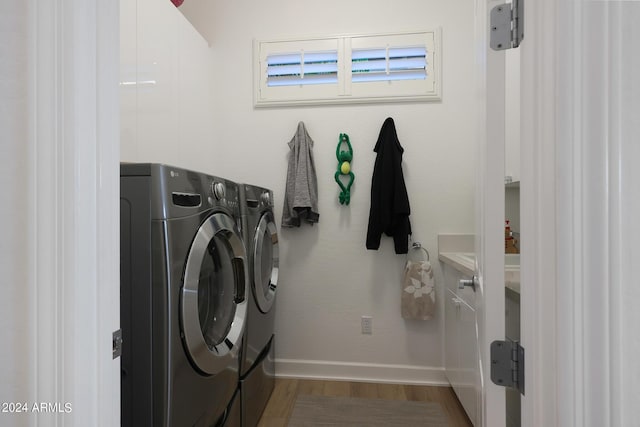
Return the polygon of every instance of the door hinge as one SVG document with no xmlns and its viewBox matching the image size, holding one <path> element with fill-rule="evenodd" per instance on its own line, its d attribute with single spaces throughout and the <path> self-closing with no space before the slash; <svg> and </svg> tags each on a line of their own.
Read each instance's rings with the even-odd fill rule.
<svg viewBox="0 0 640 427">
<path fill-rule="evenodd" d="M 512 3 L 507 3 L 495 6 L 491 11 L 490 18 L 490 47 L 494 50 L 502 50 L 519 47 L 520 44 L 524 37 L 524 0 L 512 0 Z"/>
<path fill-rule="evenodd" d="M 115 331 L 114 331 L 112 335 L 112 358 L 115 359 L 121 356 L 122 352 L 122 345 L 123 341 L 122 336 L 122 331 L 123 330 L 119 329 Z"/>
<path fill-rule="evenodd" d="M 513 341 L 509 340 L 503 341 L 498 340 L 492 342 L 490 347 L 491 367 L 491 380 L 498 385 L 513 388 L 519 390 L 524 396 L 525 384 L 525 351 L 518 341 Z"/>
</svg>

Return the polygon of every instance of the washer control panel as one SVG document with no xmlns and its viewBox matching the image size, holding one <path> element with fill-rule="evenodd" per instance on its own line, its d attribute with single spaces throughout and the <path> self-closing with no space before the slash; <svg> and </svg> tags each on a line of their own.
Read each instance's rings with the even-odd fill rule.
<svg viewBox="0 0 640 427">
<path fill-rule="evenodd" d="M 261 200 L 263 204 L 267 206 L 271 206 L 272 204 L 271 196 L 269 192 L 270 191 L 264 191 L 261 195 Z"/>
<path fill-rule="evenodd" d="M 221 200 L 225 198 L 226 192 L 226 188 L 224 183 L 220 182 L 215 182 L 214 180 L 211 185 L 211 190 L 216 200 Z"/>
</svg>

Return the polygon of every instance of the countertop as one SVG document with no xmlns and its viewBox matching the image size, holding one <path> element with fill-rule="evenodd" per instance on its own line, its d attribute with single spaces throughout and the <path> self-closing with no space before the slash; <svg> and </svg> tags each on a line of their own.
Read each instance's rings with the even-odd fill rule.
<svg viewBox="0 0 640 427">
<path fill-rule="evenodd" d="M 469 252 L 441 252 L 439 255 L 439 260 L 445 264 L 449 265 L 455 269 L 468 276 L 473 276 L 475 273 L 475 266 L 476 260 L 475 253 Z M 520 291 L 520 265 L 515 265 L 505 264 L 505 287 L 509 290 L 519 295 Z"/>
<path fill-rule="evenodd" d="M 444 263 L 450 265 L 450 266 L 468 276 L 473 276 L 475 271 L 475 253 L 465 252 L 440 252 L 439 255 L 439 260 Z"/>
</svg>

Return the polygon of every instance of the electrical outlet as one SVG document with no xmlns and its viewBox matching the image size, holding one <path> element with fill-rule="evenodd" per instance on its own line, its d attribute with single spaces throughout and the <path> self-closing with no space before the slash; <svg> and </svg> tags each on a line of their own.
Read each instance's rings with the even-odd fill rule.
<svg viewBox="0 0 640 427">
<path fill-rule="evenodd" d="M 370 316 L 362 316 L 361 319 L 361 324 L 362 334 L 366 334 L 371 335 L 372 333 L 372 317 Z"/>
</svg>

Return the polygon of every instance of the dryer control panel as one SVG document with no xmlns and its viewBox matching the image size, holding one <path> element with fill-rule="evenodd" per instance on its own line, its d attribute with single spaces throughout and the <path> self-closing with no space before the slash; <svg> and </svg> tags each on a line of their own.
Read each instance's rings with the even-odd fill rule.
<svg viewBox="0 0 640 427">
<path fill-rule="evenodd" d="M 271 207 L 272 205 L 272 197 L 270 191 L 264 191 L 261 196 L 261 200 L 264 205 L 268 207 Z"/>
<path fill-rule="evenodd" d="M 185 217 L 214 208 L 224 208 L 235 217 L 239 217 L 239 196 L 238 185 L 231 181 L 215 176 L 167 165 L 151 163 L 130 164 L 121 163 L 121 176 L 149 176 L 153 182 L 151 193 L 151 211 L 152 219 L 164 219 Z"/>
<path fill-rule="evenodd" d="M 225 198 L 226 192 L 226 188 L 224 183 L 222 182 L 217 182 L 213 181 L 211 185 L 211 190 L 216 200 L 222 200 Z"/>
</svg>

